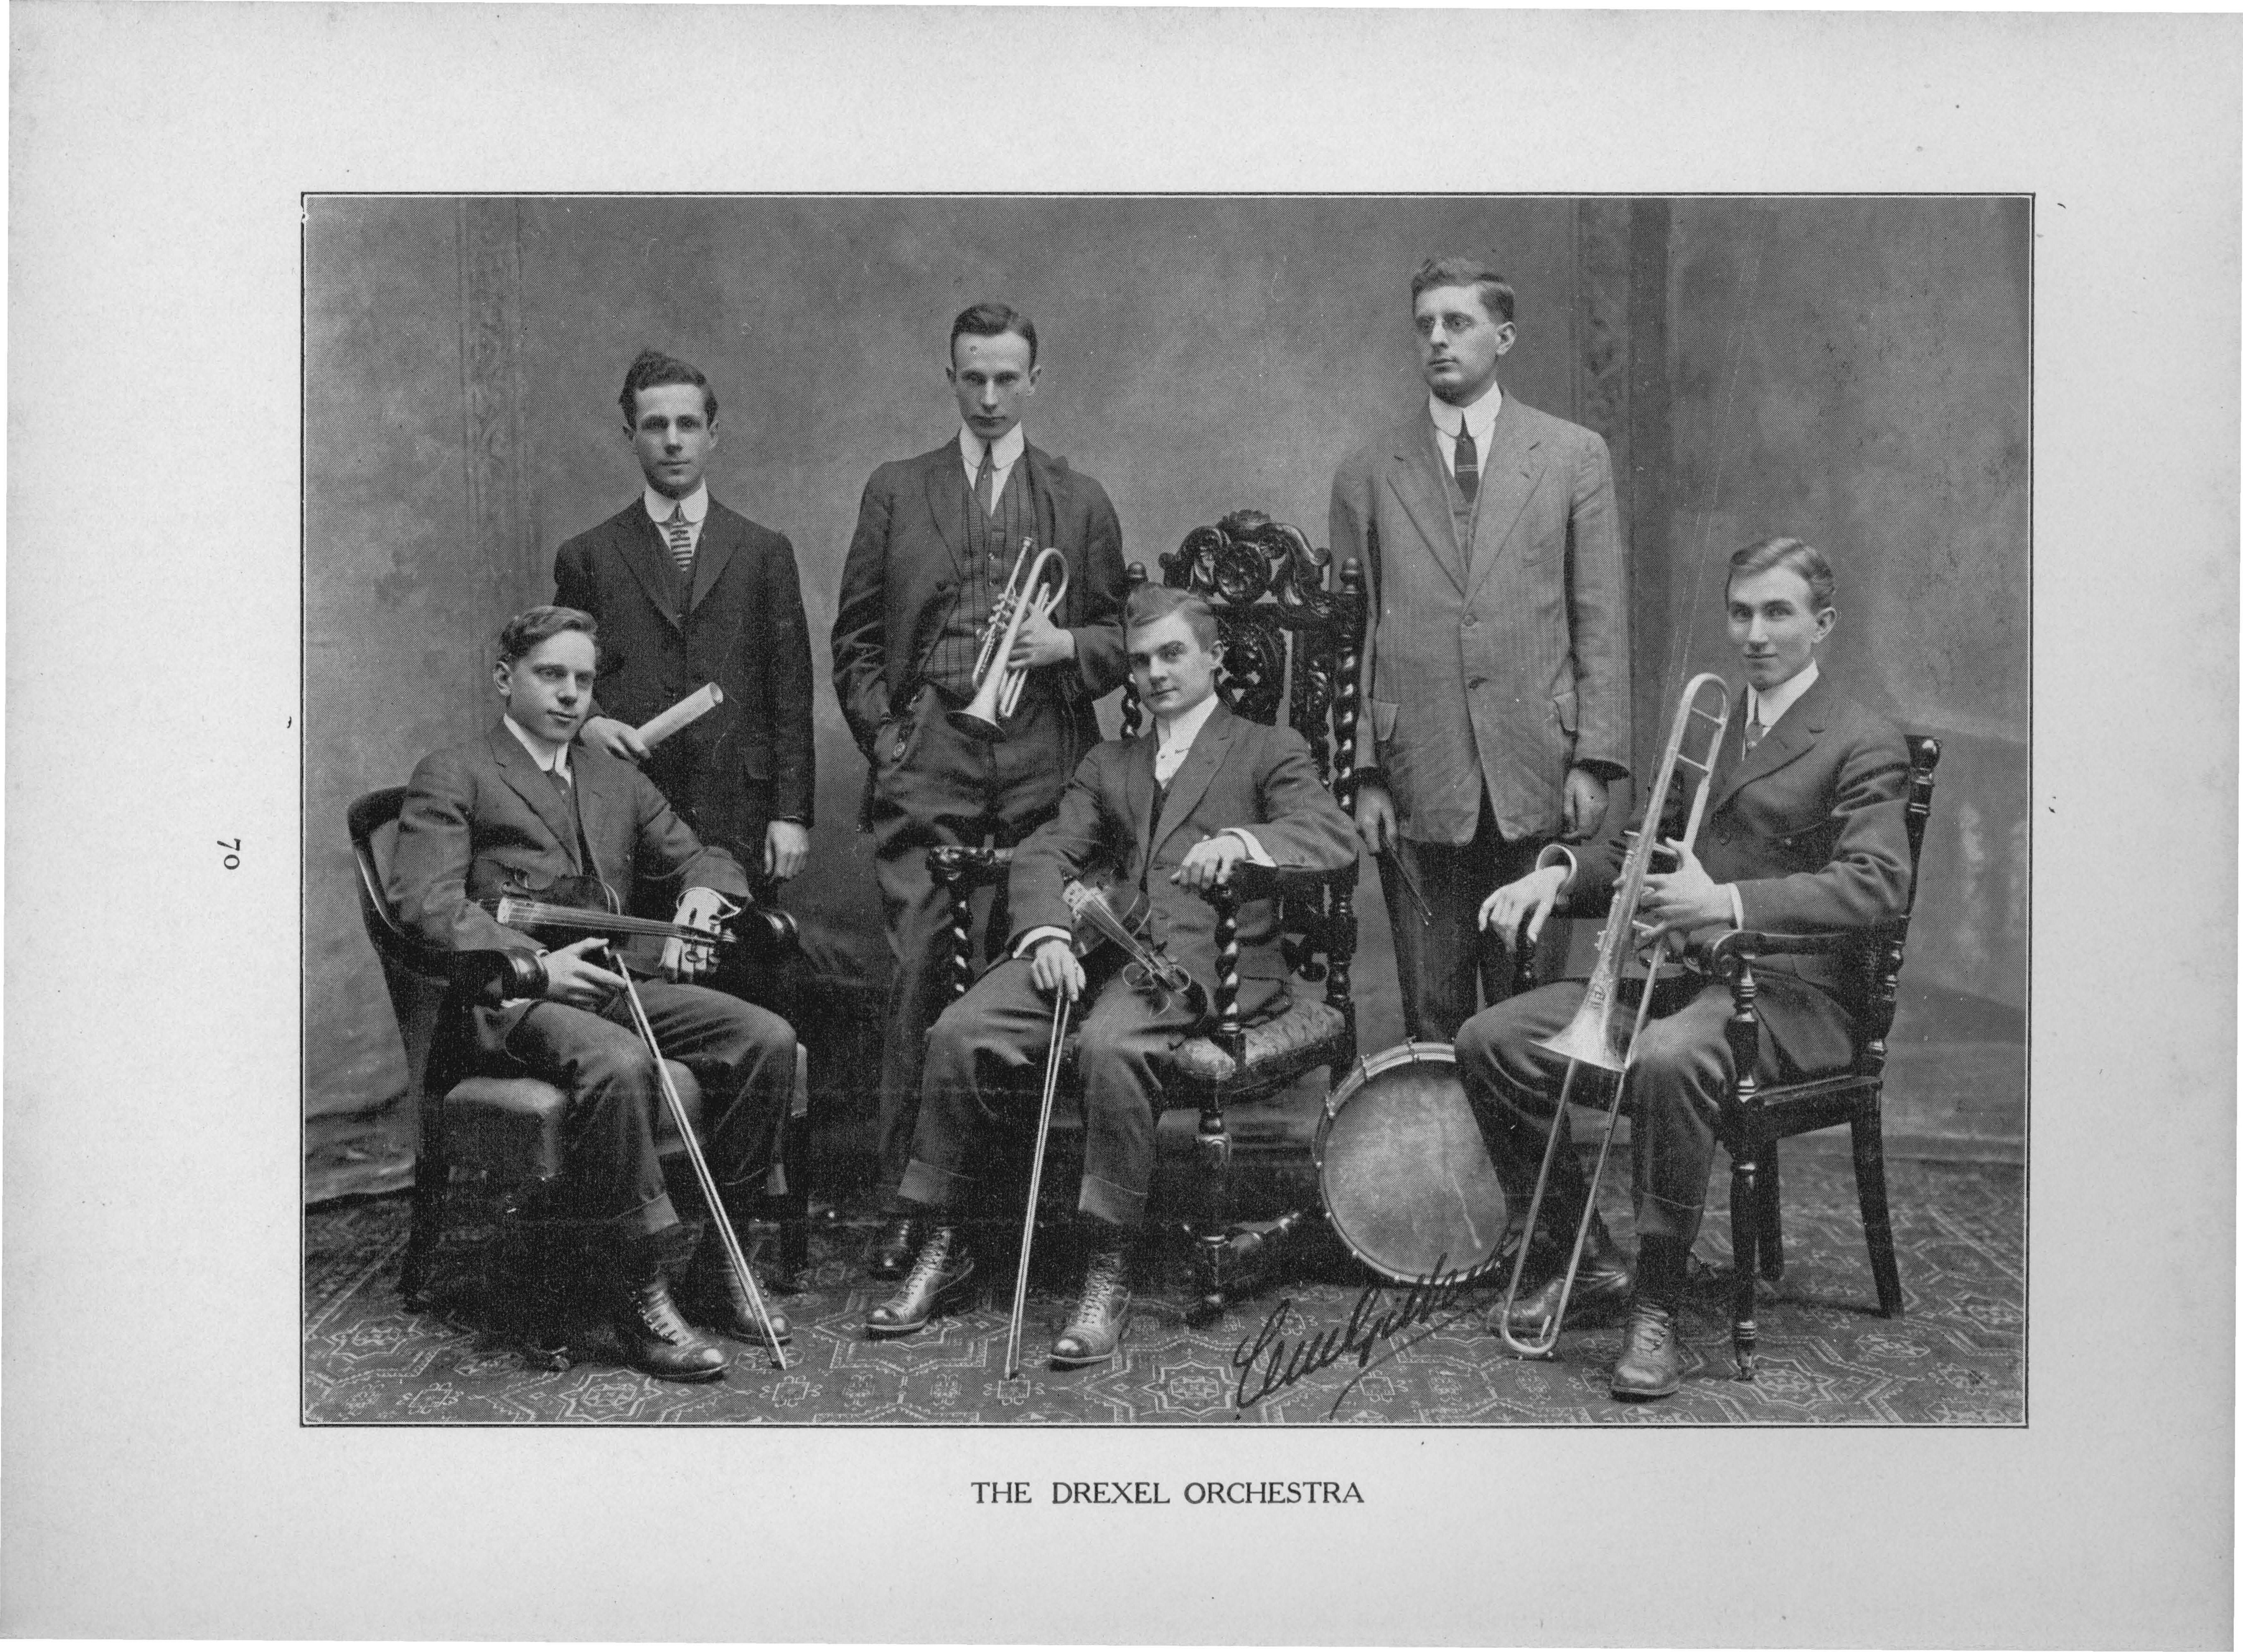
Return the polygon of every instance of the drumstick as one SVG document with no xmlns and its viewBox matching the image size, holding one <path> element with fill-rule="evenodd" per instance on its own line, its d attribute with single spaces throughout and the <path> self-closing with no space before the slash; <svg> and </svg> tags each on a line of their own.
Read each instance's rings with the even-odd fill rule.
<svg viewBox="0 0 2243 1652">
<path fill-rule="evenodd" d="M 1391 849 L 1378 851 L 1377 857 L 1383 872 L 1389 871 L 1394 873 L 1419 911 L 1421 923 L 1430 925 L 1433 915 L 1431 908 L 1398 853 Z"/>
<path fill-rule="evenodd" d="M 708 684 L 640 725 L 637 732 L 648 747 L 653 747 L 722 703 L 724 697 L 722 689 L 713 684 Z"/>
</svg>

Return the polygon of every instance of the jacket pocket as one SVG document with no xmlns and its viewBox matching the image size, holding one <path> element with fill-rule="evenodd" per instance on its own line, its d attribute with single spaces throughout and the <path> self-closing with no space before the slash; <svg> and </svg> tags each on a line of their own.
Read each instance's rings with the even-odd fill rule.
<svg viewBox="0 0 2243 1652">
<path fill-rule="evenodd" d="M 1570 737 L 1578 733 L 1579 712 L 1578 694 L 1573 690 L 1567 688 L 1552 698 L 1552 705 L 1556 721 L 1564 733 Z"/>
<path fill-rule="evenodd" d="M 1374 738 L 1383 746 L 1392 738 L 1399 709 L 1399 703 L 1371 698 L 1366 701 L 1372 713 Z"/>
</svg>

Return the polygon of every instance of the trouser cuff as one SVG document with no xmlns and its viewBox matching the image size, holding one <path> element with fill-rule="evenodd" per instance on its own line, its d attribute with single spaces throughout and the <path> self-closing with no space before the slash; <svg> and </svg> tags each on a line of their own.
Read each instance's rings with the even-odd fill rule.
<svg viewBox="0 0 2243 1652">
<path fill-rule="evenodd" d="M 913 1158 L 907 1165 L 896 1196 L 907 1207 L 925 1207 L 944 1211 L 964 1203 L 972 1188 L 973 1178 Z"/>
<path fill-rule="evenodd" d="M 1127 1231 L 1143 1226 L 1148 1195 L 1143 1191 L 1132 1191 L 1104 1179 L 1086 1174 L 1083 1177 L 1078 1209 L 1085 1215 Z"/>
</svg>

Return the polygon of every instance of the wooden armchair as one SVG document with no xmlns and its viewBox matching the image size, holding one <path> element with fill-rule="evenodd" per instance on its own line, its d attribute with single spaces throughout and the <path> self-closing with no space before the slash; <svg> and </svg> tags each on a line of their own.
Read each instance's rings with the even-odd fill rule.
<svg viewBox="0 0 2243 1652">
<path fill-rule="evenodd" d="M 394 786 L 367 793 L 352 803 L 347 814 L 362 920 L 381 964 L 408 1058 L 408 1098 L 415 1109 L 417 1140 L 411 1225 L 401 1270 L 400 1291 L 410 1302 L 428 1300 L 429 1263 L 441 1237 L 453 1170 L 482 1171 L 494 1185 L 527 1195 L 560 1173 L 565 1097 L 556 1087 L 534 1077 L 475 1075 L 456 1050 L 446 1048 L 443 1005 L 449 994 L 475 994 L 482 970 L 504 954 L 447 952 L 429 946 L 400 923 L 387 893 L 387 862 L 407 788 Z M 781 1224 L 782 1261 L 791 1271 L 806 1243 L 806 1212 L 786 1204 Z M 693 1075 L 681 1062 L 666 1062 L 690 1116 L 701 1117 L 701 1096 Z M 656 1117 L 655 1143 L 665 1158 L 684 1156 L 684 1146 L 663 1108 Z M 776 947 L 792 947 L 795 926 L 787 914 L 761 907 Z M 798 1048 L 797 1089 L 802 1089 L 804 1062 Z"/>
<path fill-rule="evenodd" d="M 1357 1031 L 1351 971 L 1357 937 L 1353 900 L 1357 866 L 1339 872 L 1315 876 L 1243 866 L 1208 897 L 1216 912 L 1218 958 L 1211 1026 L 1179 1047 L 1164 1106 L 1198 1109 L 1195 1159 L 1204 1186 L 1201 1217 L 1186 1224 L 1192 1233 L 1196 1301 L 1187 1318 L 1202 1324 L 1256 1285 L 1270 1229 L 1234 1224 L 1234 1166 L 1242 1155 L 1309 1163 L 1315 1122 L 1290 1120 L 1273 1103 L 1300 1078 L 1320 1067 L 1342 1075 L 1357 1059 Z M 1307 742 L 1321 777 L 1343 808 L 1352 814 L 1361 644 L 1366 615 L 1362 568 L 1351 557 L 1335 589 L 1325 588 L 1330 554 L 1258 511 L 1241 510 L 1192 532 L 1162 561 L 1164 584 L 1196 590 L 1214 607 L 1225 652 L 1219 690 L 1236 713 L 1273 725 L 1281 709 Z M 1238 1013 L 1237 911 L 1243 902 L 1266 897 L 1280 900 L 1283 955 L 1296 979 L 1289 1007 L 1275 1017 L 1249 1025 Z M 972 980 L 969 903 L 974 888 L 1001 880 L 1012 860 L 1010 850 L 943 846 L 929 852 L 934 876 L 953 902 L 953 995 L 962 995 Z M 1125 691 L 1124 735 L 1142 733 L 1144 716 L 1132 689 Z M 1146 579 L 1142 564 L 1131 565 L 1132 585 Z M 1297 988 L 1322 982 L 1321 997 Z"/>
<path fill-rule="evenodd" d="M 1727 1033 L 1740 1077 L 1723 1105 L 1719 1133 L 1732 1160 L 1730 1214 L 1734 1263 L 1732 1335 L 1739 1377 L 1750 1381 L 1755 1371 L 1757 1279 L 1778 1280 L 1783 1270 L 1777 1143 L 1782 1138 L 1843 1123 L 1850 1126 L 1856 1186 L 1880 1311 L 1896 1318 L 1903 1309 L 1885 1188 L 1882 1138 L 1882 1083 L 1921 851 L 1941 748 L 1932 737 L 1910 736 L 1910 768 L 1905 815 L 1911 870 L 1909 906 L 1900 917 L 1866 934 L 1783 935 L 1740 931 L 1723 934 L 1709 949 L 1716 977 L 1730 985 L 1736 1000 Z M 1854 954 L 1864 995 L 1857 1008 L 1861 1035 L 1853 1067 L 1845 1073 L 1765 1088 L 1753 1077 L 1760 1033 L 1754 966 L 1766 958 L 1810 954 Z"/>
</svg>

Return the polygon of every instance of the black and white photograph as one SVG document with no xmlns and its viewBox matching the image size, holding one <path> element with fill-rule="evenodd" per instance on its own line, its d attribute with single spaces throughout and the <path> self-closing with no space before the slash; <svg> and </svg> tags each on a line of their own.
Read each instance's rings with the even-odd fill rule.
<svg viewBox="0 0 2243 1652">
<path fill-rule="evenodd" d="M 319 1422 L 2019 1424 L 2024 1405 L 2031 200 L 2022 197 L 340 198 L 306 201 L 306 1419 Z M 689 923 L 696 890 L 726 900 L 728 954 L 679 995 L 649 930 L 634 1008 L 596 925 Z M 1645 937 L 1676 937 L 1640 1021 Z M 1571 1129 L 1542 1160 L 1569 1069 Z M 1628 839 L 1665 773 L 1659 830 Z M 670 1109 L 700 1120 L 696 1163 Z"/>
<path fill-rule="evenodd" d="M 15 1635 L 904 1643 L 2223 1646 L 2232 1639 L 2240 36 L 2228 18 L 1994 15 L 542 3 L 192 7 L 54 0 L 11 13 L 10 872 L 0 1622 Z"/>
</svg>

